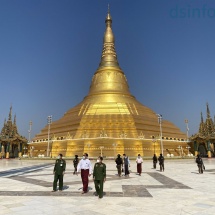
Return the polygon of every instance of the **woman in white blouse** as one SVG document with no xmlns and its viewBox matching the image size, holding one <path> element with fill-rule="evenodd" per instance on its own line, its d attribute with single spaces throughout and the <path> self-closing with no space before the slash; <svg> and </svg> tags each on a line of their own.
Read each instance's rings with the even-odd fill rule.
<svg viewBox="0 0 215 215">
<path fill-rule="evenodd" d="M 141 176 L 142 170 L 142 166 L 143 160 L 140 154 L 138 154 L 138 156 L 136 160 L 137 166 L 137 172 L 139 175 L 140 176 Z"/>
</svg>

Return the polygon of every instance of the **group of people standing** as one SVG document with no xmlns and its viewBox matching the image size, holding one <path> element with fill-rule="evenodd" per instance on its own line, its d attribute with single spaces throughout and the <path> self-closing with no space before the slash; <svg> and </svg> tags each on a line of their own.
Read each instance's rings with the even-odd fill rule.
<svg viewBox="0 0 215 215">
<path fill-rule="evenodd" d="M 73 160 L 74 170 L 73 174 L 78 175 L 80 172 L 81 176 L 83 185 L 82 194 L 84 194 L 88 192 L 89 177 L 93 174 L 93 178 L 95 186 L 95 191 L 96 189 L 95 195 L 102 199 L 103 195 L 103 185 L 106 180 L 106 166 L 103 162 L 103 157 L 100 156 L 98 157 L 93 169 L 92 168 L 91 162 L 88 158 L 88 154 L 84 153 L 82 158 L 83 159 L 79 160 L 78 155 L 75 155 L 75 159 Z M 53 172 L 54 176 L 53 189 L 52 193 L 57 191 L 57 183 L 59 180 L 59 191 L 63 191 L 63 177 L 65 173 L 66 167 L 66 161 L 62 158 L 62 154 L 59 154 L 55 163 Z M 118 172 L 118 176 L 121 177 L 123 171 L 125 177 L 128 177 L 130 173 L 129 171 L 130 163 L 129 157 L 124 153 L 122 159 L 120 153 L 115 160 L 116 166 Z M 160 166 L 160 171 L 164 171 L 164 157 L 161 153 L 158 159 L 155 153 L 152 159 L 153 161 L 153 167 L 155 170 L 158 161 Z M 136 159 L 137 169 L 137 173 L 140 177 L 142 172 L 142 167 L 143 159 L 139 153 Z M 196 160 L 200 175 L 202 174 L 204 169 L 205 169 L 202 158 L 198 154 Z"/>
<path fill-rule="evenodd" d="M 84 194 L 88 192 L 88 188 L 89 178 L 92 174 L 95 186 L 96 191 L 95 195 L 102 199 L 103 195 L 103 183 L 105 182 L 106 178 L 106 166 L 103 162 L 103 157 L 99 156 L 94 166 L 93 171 L 92 168 L 91 162 L 88 158 L 88 154 L 86 153 L 85 152 L 81 160 L 79 160 L 78 155 L 75 155 L 75 159 L 73 160 L 74 170 L 73 174 L 77 174 L 81 173 L 82 183 L 83 185 L 82 194 Z M 53 191 L 51 192 L 56 192 L 57 190 L 57 183 L 59 179 L 59 191 L 63 191 L 63 177 L 65 173 L 66 167 L 66 161 L 62 158 L 62 154 L 59 154 L 55 163 L 53 174 L 54 174 Z"/>
<path fill-rule="evenodd" d="M 116 160 L 115 159 L 116 167 L 118 172 L 118 176 L 120 177 L 122 176 L 122 172 L 124 172 L 125 177 L 128 177 L 130 173 L 129 171 L 130 163 L 129 157 L 125 154 L 123 154 L 123 158 L 122 159 L 120 154 L 118 154 Z"/>
<path fill-rule="evenodd" d="M 122 172 L 124 172 L 124 175 L 125 177 L 129 176 L 130 172 L 129 173 L 130 162 L 129 157 L 125 154 L 123 154 L 123 158 L 122 159 L 120 154 L 118 154 L 116 159 L 115 159 L 117 171 L 118 171 L 118 176 L 120 177 L 122 176 Z M 155 153 L 152 159 L 153 159 L 153 168 L 157 169 L 156 168 L 156 165 L 159 160 L 160 170 L 160 171 L 164 171 L 164 157 L 161 153 L 158 159 Z M 141 176 L 142 170 L 142 166 L 143 160 L 140 154 L 139 153 L 137 158 L 136 159 L 137 169 L 137 173 L 140 177 Z"/>
<path fill-rule="evenodd" d="M 161 172 L 164 171 L 164 157 L 161 153 L 160 155 L 157 159 L 157 157 L 155 153 L 152 159 L 153 161 L 153 168 L 156 169 L 157 162 L 159 161 L 160 169 Z"/>
</svg>

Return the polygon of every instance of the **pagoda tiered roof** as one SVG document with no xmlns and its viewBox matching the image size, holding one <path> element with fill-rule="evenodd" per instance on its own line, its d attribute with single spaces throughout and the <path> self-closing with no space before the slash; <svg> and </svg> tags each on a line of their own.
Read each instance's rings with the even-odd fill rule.
<svg viewBox="0 0 215 215">
<path fill-rule="evenodd" d="M 12 105 L 10 108 L 9 117 L 8 115 L 8 120 L 5 119 L 3 127 L 1 131 L 0 138 L 0 142 L 17 142 L 15 143 L 22 142 L 27 143 L 27 139 L 19 134 L 16 122 L 16 116 L 15 114 L 13 122 L 12 120 Z"/>
</svg>

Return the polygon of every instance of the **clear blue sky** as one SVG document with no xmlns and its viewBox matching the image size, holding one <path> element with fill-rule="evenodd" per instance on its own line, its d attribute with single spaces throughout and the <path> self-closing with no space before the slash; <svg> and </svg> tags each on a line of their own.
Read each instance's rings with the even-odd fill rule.
<svg viewBox="0 0 215 215">
<path fill-rule="evenodd" d="M 47 115 L 53 115 L 53 120 L 57 120 L 69 109 L 81 101 L 88 91 L 92 77 L 98 66 L 101 57 L 103 35 L 105 28 L 104 20 L 106 16 L 108 3 L 110 3 L 110 8 L 113 21 L 113 29 L 116 41 L 116 48 L 120 65 L 127 77 L 131 92 L 138 100 L 158 113 L 162 114 L 165 119 L 171 121 L 185 132 L 184 118 L 188 118 L 191 135 L 197 131 L 200 120 L 200 112 L 203 111 L 205 117 L 206 102 L 209 102 L 211 114 L 215 114 L 215 47 L 215 5 L 214 0 L 177 0 L 138 0 L 134 1 L 104 0 L 14 0 L 0 0 L 0 81 L 1 102 L 0 109 L 0 127 L 2 127 L 4 118 L 8 117 L 9 107 L 13 104 L 13 113 L 17 113 L 17 123 L 21 134 L 28 137 L 29 120 L 33 120 L 32 136 L 40 131 L 47 124 Z"/>
</svg>

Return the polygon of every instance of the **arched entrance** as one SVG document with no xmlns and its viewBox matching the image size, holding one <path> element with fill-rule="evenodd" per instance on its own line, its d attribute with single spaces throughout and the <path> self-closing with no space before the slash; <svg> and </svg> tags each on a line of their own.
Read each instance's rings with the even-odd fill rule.
<svg viewBox="0 0 215 215">
<path fill-rule="evenodd" d="M 199 154 L 203 157 L 207 157 L 207 152 L 206 147 L 204 143 L 203 143 L 199 145 L 198 150 Z"/>
<path fill-rule="evenodd" d="M 18 145 L 16 145 L 14 146 L 13 155 L 16 159 L 17 158 L 19 153 Z"/>
</svg>

